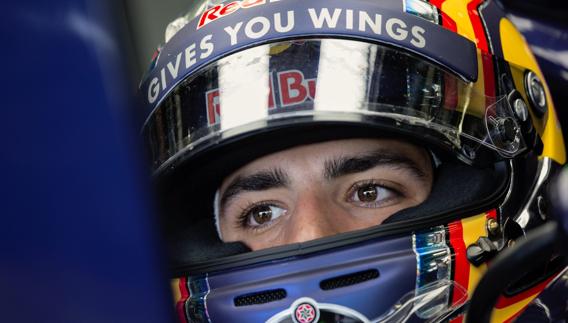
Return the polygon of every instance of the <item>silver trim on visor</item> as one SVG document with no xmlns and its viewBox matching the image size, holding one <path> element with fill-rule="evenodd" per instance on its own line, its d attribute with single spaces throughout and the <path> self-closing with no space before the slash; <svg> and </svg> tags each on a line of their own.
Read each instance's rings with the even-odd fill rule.
<svg viewBox="0 0 568 323">
<path fill-rule="evenodd" d="M 450 146 L 460 153 L 465 161 L 475 159 L 477 149 L 488 149 L 505 158 L 510 158 L 524 151 L 525 145 L 518 122 L 506 96 L 488 97 L 473 83 L 469 83 L 429 62 L 400 50 L 385 46 L 366 42 L 340 39 L 306 39 L 265 44 L 230 55 L 206 67 L 180 84 L 159 106 L 145 124 L 143 132 L 150 145 L 155 169 L 161 167 L 180 152 L 194 150 L 200 146 L 218 142 L 234 136 L 269 127 L 275 122 L 294 123 L 297 118 L 311 117 L 313 122 L 366 120 L 375 124 L 377 119 L 390 120 L 395 128 L 402 125 L 436 133 Z"/>
</svg>

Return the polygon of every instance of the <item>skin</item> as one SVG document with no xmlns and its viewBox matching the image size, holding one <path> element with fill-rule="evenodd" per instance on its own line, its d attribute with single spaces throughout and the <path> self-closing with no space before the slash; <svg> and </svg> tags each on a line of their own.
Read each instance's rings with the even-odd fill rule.
<svg viewBox="0 0 568 323">
<path fill-rule="evenodd" d="M 395 212 L 420 204 L 429 196 L 432 187 L 433 173 L 430 156 L 426 150 L 402 141 L 381 139 L 347 139 L 301 146 L 275 153 L 258 159 L 239 169 L 225 179 L 220 188 L 219 226 L 222 238 L 225 242 L 241 241 L 254 250 L 307 241 L 340 233 L 363 229 L 378 225 Z"/>
</svg>

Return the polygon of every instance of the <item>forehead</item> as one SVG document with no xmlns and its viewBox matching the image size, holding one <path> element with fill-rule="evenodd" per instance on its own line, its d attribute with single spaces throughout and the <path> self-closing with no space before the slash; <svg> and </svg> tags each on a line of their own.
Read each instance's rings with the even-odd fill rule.
<svg viewBox="0 0 568 323">
<path fill-rule="evenodd" d="M 245 176 L 256 171 L 277 168 L 288 169 L 286 168 L 302 167 L 317 168 L 322 167 L 326 161 L 336 158 L 354 156 L 367 153 L 378 150 L 390 152 L 399 155 L 403 155 L 413 160 L 419 164 L 428 160 L 427 154 L 426 150 L 405 141 L 393 139 L 380 139 L 367 138 L 363 139 L 349 139 L 328 141 L 324 142 L 299 146 L 264 156 L 257 159 L 240 168 L 225 179 L 222 188 L 229 181 L 238 176 Z"/>
</svg>

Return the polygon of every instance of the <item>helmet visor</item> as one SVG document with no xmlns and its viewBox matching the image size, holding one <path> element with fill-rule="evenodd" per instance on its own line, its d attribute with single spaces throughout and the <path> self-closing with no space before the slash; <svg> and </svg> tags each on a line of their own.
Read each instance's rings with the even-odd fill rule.
<svg viewBox="0 0 568 323">
<path fill-rule="evenodd" d="M 481 150 L 489 151 L 495 159 L 512 157 L 526 149 L 518 124 L 506 96 L 488 97 L 478 83 L 467 82 L 455 75 L 419 57 L 398 49 L 377 44 L 343 39 L 306 39 L 265 44 L 224 57 L 177 85 L 146 121 L 143 131 L 149 143 L 155 169 L 163 167 L 181 151 L 193 150 L 201 145 L 214 143 L 245 133 L 284 123 L 293 124 L 296 120 L 308 118 L 313 122 L 326 121 L 355 122 L 371 124 L 388 123 L 393 127 L 434 138 L 453 150 L 461 160 L 474 164 Z"/>
</svg>

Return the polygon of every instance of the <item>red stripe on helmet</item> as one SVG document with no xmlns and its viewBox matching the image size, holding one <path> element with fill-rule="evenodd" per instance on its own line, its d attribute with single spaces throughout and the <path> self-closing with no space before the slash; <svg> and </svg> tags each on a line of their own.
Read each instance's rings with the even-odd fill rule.
<svg viewBox="0 0 568 323">
<path fill-rule="evenodd" d="M 550 282 L 554 277 L 552 277 L 534 287 L 526 291 L 511 298 L 507 298 L 503 296 L 500 296 L 495 307 L 499 309 L 512 305 L 524 299 L 532 296 L 537 293 L 540 293 Z M 508 319 L 503 322 L 505 323 L 509 323 L 513 322 L 524 312 L 526 308 L 530 303 L 521 309 Z"/>
<path fill-rule="evenodd" d="M 445 28 L 450 30 L 454 32 L 457 32 L 457 25 L 455 21 L 449 16 L 443 12 L 442 7 L 443 3 L 447 0 L 431 0 L 430 3 L 437 7 L 439 10 L 441 14 L 442 18 L 442 24 Z"/>
<path fill-rule="evenodd" d="M 454 258 L 453 273 L 455 282 L 467 290 L 469 285 L 469 279 L 470 265 L 467 259 L 466 248 L 464 240 L 462 222 L 458 220 L 449 224 L 448 223 L 449 239 L 454 252 Z M 450 320 L 450 323 L 463 323 L 464 317 L 460 316 Z M 459 294 L 454 292 L 451 304 L 456 305 L 459 300 Z"/>
<path fill-rule="evenodd" d="M 430 0 L 430 3 L 434 5 L 439 9 L 441 10 L 442 8 L 442 4 L 447 0 Z"/>
<path fill-rule="evenodd" d="M 555 276 L 549 278 L 535 286 L 523 292 L 511 297 L 506 297 L 501 295 L 497 301 L 495 308 L 502 309 L 511 305 L 515 304 L 532 296 L 539 293 L 552 281 Z"/>
<path fill-rule="evenodd" d="M 460 316 L 456 318 L 449 321 L 451 323 L 463 323 L 464 317 L 462 316 Z"/>
<path fill-rule="evenodd" d="M 189 320 L 186 315 L 185 308 L 185 304 L 187 300 L 190 296 L 190 293 L 188 288 L 187 279 L 188 278 L 184 277 L 179 279 L 179 288 L 181 295 L 180 299 L 179 300 L 176 304 L 176 310 L 178 317 L 179 321 L 183 323 L 187 323 L 190 321 Z"/>
<path fill-rule="evenodd" d="M 477 47 L 485 52 L 489 52 L 488 43 L 483 24 L 480 17 L 478 10 L 479 5 L 486 0 L 474 0 L 469 2 L 467 6 L 470 19 L 473 27 L 477 42 Z"/>
<path fill-rule="evenodd" d="M 495 77 L 494 64 L 492 55 L 487 53 L 481 52 L 480 56 L 481 58 L 481 62 L 483 70 L 484 88 L 486 98 L 485 101 L 486 107 L 490 107 L 496 103 L 496 90 Z"/>
<path fill-rule="evenodd" d="M 473 27 L 477 42 L 477 47 L 481 50 L 481 54 L 486 100 L 486 106 L 492 106 L 495 102 L 496 91 L 495 78 L 494 65 L 492 56 L 489 50 L 488 41 L 478 8 L 486 0 L 473 0 L 467 4 L 469 17 Z"/>
<path fill-rule="evenodd" d="M 495 75 L 493 59 L 489 50 L 488 41 L 481 18 L 479 13 L 478 8 L 485 0 L 472 0 L 467 6 L 470 19 L 473 27 L 477 42 L 477 47 L 482 51 L 481 55 L 483 71 L 483 75 L 486 99 L 486 106 L 489 107 L 495 103 L 496 92 Z"/>
<path fill-rule="evenodd" d="M 450 244 L 454 251 L 454 281 L 461 286 L 467 290 L 469 282 L 469 277 L 470 265 L 467 259 L 466 252 L 466 247 L 464 242 L 463 233 L 463 229 L 461 221 L 456 221 L 449 224 L 448 227 Z M 452 300 L 452 304 L 454 304 L 458 301 L 459 294 L 458 296 L 455 292 Z"/>
<path fill-rule="evenodd" d="M 494 209 L 489 211 L 486 213 L 486 218 L 489 219 L 489 218 L 494 219 L 496 220 L 497 218 L 497 211 L 498 210 Z"/>
<path fill-rule="evenodd" d="M 442 13 L 442 20 L 443 26 L 452 31 L 457 33 L 457 23 L 449 16 L 443 12 Z"/>
<path fill-rule="evenodd" d="M 481 57 L 483 66 L 483 73 L 485 89 L 486 101 L 487 107 L 495 103 L 496 90 L 495 83 L 495 75 L 494 68 L 493 59 L 491 55 L 482 53 Z"/>
</svg>

